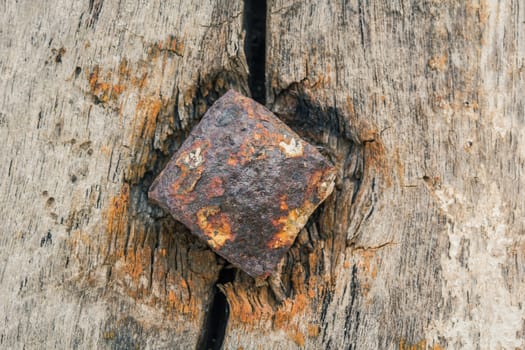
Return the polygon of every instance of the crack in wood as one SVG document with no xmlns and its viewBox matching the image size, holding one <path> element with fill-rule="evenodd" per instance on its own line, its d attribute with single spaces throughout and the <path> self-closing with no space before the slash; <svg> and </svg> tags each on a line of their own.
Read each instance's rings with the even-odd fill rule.
<svg viewBox="0 0 525 350">
<path fill-rule="evenodd" d="M 248 83 L 252 98 L 262 104 L 266 104 L 266 83 L 265 79 L 266 43 L 266 23 L 267 1 L 245 0 L 244 3 L 243 24 L 246 34 L 244 48 L 249 70 Z M 201 331 L 201 336 L 197 348 L 200 349 L 222 349 L 230 312 L 227 298 L 225 294 L 221 291 L 220 287 L 227 283 L 233 282 L 235 278 L 235 270 L 227 266 L 220 271 L 218 279 L 214 287 L 214 296 L 203 327 Z"/>
<path fill-rule="evenodd" d="M 201 333 L 201 338 L 196 349 L 217 350 L 222 348 L 228 322 L 229 314 L 229 308 L 226 296 L 220 289 L 220 286 L 234 281 L 236 270 L 228 266 L 224 266 L 219 273 L 219 277 L 214 287 L 215 290 L 212 302 Z"/>
<path fill-rule="evenodd" d="M 244 48 L 249 70 L 248 82 L 253 99 L 264 105 L 266 102 L 266 69 L 265 65 L 266 59 L 266 18 L 267 6 L 266 1 L 244 0 L 244 13 L 243 24 L 246 34 Z"/>
</svg>

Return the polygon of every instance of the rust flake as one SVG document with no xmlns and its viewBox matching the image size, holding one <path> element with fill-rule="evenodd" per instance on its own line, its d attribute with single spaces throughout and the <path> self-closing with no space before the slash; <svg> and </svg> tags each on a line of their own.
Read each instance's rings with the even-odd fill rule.
<svg viewBox="0 0 525 350">
<path fill-rule="evenodd" d="M 279 231 L 275 235 L 268 243 L 267 246 L 272 249 L 275 249 L 291 245 L 295 239 L 297 233 L 306 223 L 310 214 L 313 210 L 312 206 L 307 203 L 304 208 L 300 208 L 289 210 L 288 215 L 281 217 L 276 220 L 272 220 L 272 224 L 277 227 Z"/>
<path fill-rule="evenodd" d="M 234 239 L 234 236 L 231 231 L 231 224 L 228 215 L 221 213 L 220 208 L 216 206 L 203 207 L 197 214 L 197 224 L 208 238 L 208 244 L 215 249 L 220 249 L 226 242 Z"/>
<path fill-rule="evenodd" d="M 231 90 L 211 107 L 152 185 L 148 196 L 189 228 L 219 254 L 252 276 L 267 276 L 273 271 L 317 206 L 332 192 L 335 175 L 334 167 L 312 146 L 308 144 L 264 107 L 250 99 Z"/>
</svg>

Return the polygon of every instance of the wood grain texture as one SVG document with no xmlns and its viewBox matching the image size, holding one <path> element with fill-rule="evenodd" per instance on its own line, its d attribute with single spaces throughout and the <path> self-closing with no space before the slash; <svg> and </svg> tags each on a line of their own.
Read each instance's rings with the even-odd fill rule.
<svg viewBox="0 0 525 350">
<path fill-rule="evenodd" d="M 525 6 L 518 0 L 502 1 L 277 1 L 268 1 L 266 36 L 266 104 L 295 131 L 314 144 L 338 167 L 336 189 L 303 229 L 275 275 L 261 282 L 238 271 L 234 281 L 220 286 L 231 307 L 224 349 L 350 349 L 516 349 L 525 347 L 525 233 L 523 187 L 525 120 Z M 71 1 L 54 2 L 6 1 L 0 4 L 0 136 L 4 142 L 0 154 L 0 216 L 3 220 L 0 238 L 0 348 L 196 348 L 221 268 L 225 263 L 166 214 L 146 201 L 146 188 L 212 102 L 230 87 L 248 95 L 248 70 L 244 50 L 243 3 L 227 1 L 192 2 L 124 1 L 118 3 L 96 0 L 82 4 Z"/>
<path fill-rule="evenodd" d="M 241 2 L 223 1 L 202 2 L 182 1 L 64 1 L 58 2 L 5 1 L 0 4 L 0 92 L 0 133 L 3 143 L 0 159 L 0 190 L 2 227 L 0 241 L 0 348 L 195 348 L 197 343 L 222 261 L 164 213 L 148 203 L 146 195 L 148 184 L 213 100 L 230 87 L 246 92 L 247 69 L 244 62 Z"/>
<path fill-rule="evenodd" d="M 284 303 L 272 309 L 256 308 L 260 299 L 244 295 L 243 284 L 233 285 L 229 295 L 231 303 L 249 311 L 256 309 L 267 313 L 267 322 L 250 323 L 251 319 L 240 311 L 240 321 L 230 326 L 225 348 L 287 348 L 332 349 L 427 349 L 524 348 L 525 314 L 521 300 L 524 296 L 524 203 L 522 199 L 524 159 L 524 81 L 525 39 L 525 12 L 522 2 L 470 1 L 383 2 L 375 1 L 272 1 L 268 11 L 267 78 L 267 102 L 280 116 L 333 154 L 340 170 L 339 189 L 321 213 L 320 225 L 309 225 L 306 243 L 297 242 L 286 263 L 291 266 L 291 282 Z M 301 260 L 301 251 L 310 245 L 325 261 Z"/>
</svg>

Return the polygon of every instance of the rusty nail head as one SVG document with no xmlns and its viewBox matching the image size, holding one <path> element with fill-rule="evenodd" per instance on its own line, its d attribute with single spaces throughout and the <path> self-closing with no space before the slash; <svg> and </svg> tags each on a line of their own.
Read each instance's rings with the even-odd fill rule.
<svg viewBox="0 0 525 350">
<path fill-rule="evenodd" d="M 303 140 L 264 106 L 234 91 L 230 90 L 210 108 L 150 187 L 149 198 L 171 213 L 173 217 L 183 223 L 196 235 L 205 241 L 217 253 L 253 277 L 268 276 L 288 250 L 314 210 L 333 190 L 335 170 L 316 148 Z"/>
</svg>

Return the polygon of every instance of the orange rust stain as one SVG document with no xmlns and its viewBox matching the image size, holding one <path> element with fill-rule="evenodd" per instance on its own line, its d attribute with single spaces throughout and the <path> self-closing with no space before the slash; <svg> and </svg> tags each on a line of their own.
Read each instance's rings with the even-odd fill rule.
<svg viewBox="0 0 525 350">
<path fill-rule="evenodd" d="M 147 81 L 148 73 L 145 72 L 140 75 L 130 77 L 132 78 L 128 81 L 130 81 L 130 85 L 136 87 L 141 91 L 143 90 L 147 83 Z"/>
<path fill-rule="evenodd" d="M 253 156 L 256 152 L 255 146 L 250 143 L 246 142 L 247 143 L 243 143 L 240 147 L 240 150 L 237 155 L 237 156 L 240 160 L 240 164 L 244 165 L 250 161 L 251 161 Z"/>
<path fill-rule="evenodd" d="M 268 248 L 275 249 L 282 247 L 291 245 L 295 239 L 297 233 L 307 222 L 309 214 L 313 209 L 313 205 L 307 201 L 303 208 L 298 208 L 290 210 L 287 215 L 276 220 L 272 220 L 272 224 L 280 229 L 267 244 Z"/>
<path fill-rule="evenodd" d="M 354 119 L 356 115 L 355 111 L 355 107 L 352 99 L 350 96 L 346 96 L 346 103 L 347 107 L 350 117 L 350 119 Z"/>
<path fill-rule="evenodd" d="M 230 321 L 232 324 L 241 323 L 245 330 L 251 327 L 255 329 L 260 329 L 261 325 L 270 322 L 274 330 L 282 330 L 288 335 L 290 339 L 300 346 L 306 342 L 306 337 L 313 338 L 318 337 L 320 332 L 319 326 L 314 322 L 312 322 L 303 327 L 305 313 L 319 312 L 319 306 L 315 306 L 311 304 L 311 300 L 320 295 L 324 295 L 325 290 L 325 281 L 319 276 L 310 276 L 309 281 L 306 287 L 303 282 L 297 281 L 293 282 L 295 291 L 298 291 L 294 298 L 287 298 L 278 305 L 275 304 L 268 288 L 261 288 L 256 293 L 250 292 L 248 288 L 244 287 L 236 282 L 232 284 L 228 284 L 222 288 L 227 297 L 228 302 L 230 306 Z M 298 280 L 302 275 L 304 280 L 304 274 L 294 272 Z"/>
<path fill-rule="evenodd" d="M 227 164 L 231 166 L 237 166 L 238 164 L 238 160 L 234 156 L 230 156 L 228 160 L 227 159 Z"/>
<path fill-rule="evenodd" d="M 119 195 L 111 199 L 107 215 L 107 219 L 108 245 L 111 246 L 118 236 L 124 236 L 128 228 L 128 215 L 129 199 L 130 191 L 129 186 L 126 182 L 122 187 Z M 118 257 L 123 255 L 123 251 L 115 252 Z"/>
<path fill-rule="evenodd" d="M 99 65 L 95 66 L 90 74 L 88 74 L 88 80 L 90 87 L 92 91 L 94 90 L 99 78 L 100 69 Z"/>
<path fill-rule="evenodd" d="M 120 77 L 126 78 L 130 76 L 131 74 L 131 70 L 129 66 L 128 61 L 125 57 L 124 59 L 122 59 L 119 65 L 118 73 Z"/>
<path fill-rule="evenodd" d="M 197 291 L 195 288 L 199 288 L 194 285 L 193 280 L 187 280 L 183 277 L 171 271 L 167 273 L 166 281 L 166 285 L 170 287 L 164 298 L 161 295 L 161 300 L 163 301 L 166 308 L 168 318 L 169 316 L 177 316 L 181 314 L 188 315 L 191 321 L 195 321 L 199 318 L 195 317 L 200 314 L 201 310 L 199 304 L 199 299 L 192 296 L 190 289 Z M 200 280 L 196 279 L 201 287 Z"/>
<path fill-rule="evenodd" d="M 146 171 L 149 162 L 154 161 L 154 156 L 149 152 L 151 140 L 154 136 L 158 117 L 166 101 L 162 101 L 159 97 L 146 97 L 139 100 L 136 106 L 134 118 L 134 125 L 130 135 L 130 142 L 133 146 L 132 150 L 134 159 L 128 166 L 126 173 L 126 178 L 132 182 L 134 182 L 142 177 Z"/>
<path fill-rule="evenodd" d="M 448 56 L 449 55 L 445 54 L 443 55 L 435 56 L 429 59 L 428 62 L 428 66 L 431 70 L 444 71 L 447 67 L 448 60 Z"/>
<path fill-rule="evenodd" d="M 307 329 L 308 333 L 308 336 L 312 338 L 318 337 L 320 332 L 320 328 L 318 325 L 314 324 L 309 324 Z"/>
<path fill-rule="evenodd" d="M 265 159 L 267 157 L 265 153 L 260 151 L 262 148 L 262 142 L 261 145 L 255 143 L 245 142 L 239 147 L 239 151 L 231 155 L 227 161 L 227 164 L 231 166 L 236 166 L 239 164 L 244 165 L 252 161 Z M 254 156 L 257 154 L 256 158 Z"/>
<path fill-rule="evenodd" d="M 286 299 L 274 314 L 274 327 L 278 329 L 284 329 L 291 323 L 292 319 L 305 310 L 308 304 L 308 297 L 304 294 L 297 294 L 295 299 Z"/>
<path fill-rule="evenodd" d="M 287 211 L 289 208 L 286 202 L 287 200 L 287 195 L 282 195 L 280 199 L 280 209 L 283 211 Z"/>
<path fill-rule="evenodd" d="M 215 197 L 222 196 L 224 193 L 223 182 L 221 178 L 219 177 L 215 177 L 210 180 L 209 190 L 206 192 L 208 193 L 210 197 Z"/>
<path fill-rule="evenodd" d="M 381 174 L 385 183 L 386 187 L 391 187 L 392 183 L 391 176 L 390 177 L 388 162 L 386 154 L 386 150 L 383 144 L 377 138 L 375 142 L 367 142 L 365 145 L 365 155 L 367 162 L 368 160 L 369 167 L 365 168 L 365 172 L 366 171 L 374 170 L 377 174 Z"/>
<path fill-rule="evenodd" d="M 305 337 L 303 333 L 299 331 L 294 331 L 296 332 L 292 332 L 291 337 L 292 339 L 298 346 L 303 347 L 305 344 Z"/>
<path fill-rule="evenodd" d="M 205 290 L 210 284 L 210 279 L 216 280 L 218 271 L 213 271 L 207 275 L 196 276 L 190 271 L 185 271 L 189 276 L 182 277 L 179 271 L 170 270 L 167 260 L 173 258 L 171 252 L 165 248 L 153 249 L 148 242 L 150 231 L 144 223 L 133 215 L 134 208 L 130 196 L 130 185 L 125 183 L 118 194 L 110 199 L 105 215 L 106 221 L 107 244 L 97 247 L 106 257 L 104 263 L 112 266 L 111 285 L 118 285 L 120 291 L 144 304 L 162 308 L 163 317 L 174 318 L 181 314 L 186 314 L 188 319 L 201 320 L 198 316 L 202 314 L 200 290 Z M 87 93 L 102 102 L 110 104 L 115 111 L 120 111 L 120 118 L 134 118 L 125 121 L 125 125 L 133 125 L 132 129 L 126 129 L 125 143 L 131 143 L 132 160 L 126 171 L 127 181 L 132 183 L 141 177 L 152 160 L 152 145 L 159 116 L 170 112 L 171 101 L 161 96 L 158 80 L 153 79 L 157 74 L 157 67 L 152 65 L 153 60 L 131 62 L 124 58 L 113 70 L 96 66 L 86 69 L 88 79 L 84 81 Z M 73 240 L 68 244 L 79 245 L 93 245 L 89 238 L 90 234 L 72 233 Z M 156 54 L 168 56 L 171 49 L 183 50 L 182 40 L 176 43 L 171 42 L 171 47 L 165 42 L 163 51 Z M 129 101 L 135 101 L 134 112 L 131 116 L 123 114 L 124 106 Z M 112 149 L 107 146 L 101 146 L 100 152 L 109 157 Z M 122 98 L 127 94 L 135 94 L 138 98 Z M 196 291 L 193 297 L 189 289 Z M 149 86 L 154 83 L 158 85 Z"/>
<path fill-rule="evenodd" d="M 227 215 L 220 212 L 220 208 L 216 206 L 208 206 L 210 207 L 205 207 L 199 210 L 197 214 L 197 224 L 209 239 L 207 243 L 215 249 L 219 249 L 228 241 L 233 240 L 234 236 L 231 230 L 231 224 Z"/>
<path fill-rule="evenodd" d="M 112 94 L 114 94 L 116 96 L 120 96 L 125 89 L 125 87 L 123 85 L 119 84 L 115 84 L 114 86 L 113 84 Z"/>
<path fill-rule="evenodd" d="M 191 314 L 189 315 L 195 314 L 196 308 L 196 303 L 194 299 L 186 300 L 186 298 L 181 297 L 176 294 L 174 290 L 170 290 L 168 293 L 167 302 L 167 307 L 170 309 L 182 314 L 186 315 Z"/>
<path fill-rule="evenodd" d="M 231 166 L 244 165 L 250 162 L 255 161 L 262 160 L 267 158 L 267 152 L 264 150 L 275 148 L 275 144 L 282 142 L 285 144 L 279 148 L 284 148 L 289 151 L 290 156 L 299 156 L 295 152 L 302 151 L 303 144 L 286 139 L 280 134 L 272 133 L 266 129 L 262 123 L 257 123 L 250 138 L 251 142 L 246 142 L 240 145 L 239 150 L 231 155 L 227 161 L 227 164 Z M 248 115 L 251 117 L 255 112 L 251 105 L 246 105 Z M 238 103 L 243 103 L 242 98 L 237 97 L 236 100 L 241 101 Z M 272 140 L 271 145 L 267 140 Z"/>
<path fill-rule="evenodd" d="M 401 186 L 404 186 L 404 172 L 405 170 L 403 162 L 399 154 L 399 150 L 397 147 L 394 152 L 394 156 L 393 158 L 395 163 L 397 175 Z"/>
<path fill-rule="evenodd" d="M 295 264 L 292 271 L 290 278 L 293 288 L 295 292 L 303 296 L 306 292 L 305 277 L 305 271 L 304 267 L 300 264 Z"/>
<path fill-rule="evenodd" d="M 399 349 L 402 350 L 425 350 L 429 349 L 427 340 L 424 339 L 418 342 L 413 344 L 407 343 L 405 339 L 401 338 L 399 341 Z M 443 350 L 445 349 L 438 344 L 434 344 L 429 348 L 432 350 Z"/>
<path fill-rule="evenodd" d="M 111 69 L 103 71 L 99 65 L 94 66 L 87 76 L 89 87 L 89 92 L 100 101 L 104 103 L 117 100 L 127 90 L 138 88 L 140 92 L 146 86 L 147 82 L 148 73 L 151 69 L 151 65 L 162 51 L 167 55 L 169 52 L 181 55 L 184 48 L 183 42 L 172 36 L 166 41 L 170 44 L 165 48 L 162 47 L 162 42 L 152 44 L 147 48 L 148 59 L 132 64 L 125 58 L 120 61 L 118 68 L 113 71 Z M 154 98 L 161 99 L 157 92 Z"/>
<path fill-rule="evenodd" d="M 101 70 L 98 65 L 93 68 L 92 72 L 88 74 L 88 81 L 90 89 L 91 94 L 96 97 L 99 101 L 104 102 L 108 102 L 110 99 L 115 100 L 122 94 L 125 89 L 124 85 L 116 84 L 112 84 L 110 81 L 112 76 L 111 72 L 106 72 L 105 79 L 101 78 Z"/>
<path fill-rule="evenodd" d="M 294 300 L 291 312 L 291 316 L 296 315 L 300 312 L 304 311 L 308 303 L 308 298 L 303 294 L 298 294 Z"/>
<path fill-rule="evenodd" d="M 167 44 L 167 49 L 172 52 L 179 56 L 183 56 L 184 48 L 184 43 L 180 40 L 175 37 L 172 37 L 168 39 Z"/>
<path fill-rule="evenodd" d="M 137 250 L 137 253 L 132 250 L 127 253 L 125 260 L 125 264 L 123 267 L 122 271 L 132 278 L 135 283 L 138 283 L 139 279 L 143 275 L 144 271 L 143 267 L 142 254 L 141 250 Z"/>
<path fill-rule="evenodd" d="M 252 139 L 258 141 L 263 141 L 269 137 L 270 137 L 270 132 L 265 128 L 264 127 L 262 123 L 256 123 L 254 132 L 253 133 Z"/>
<path fill-rule="evenodd" d="M 207 150 L 210 145 L 208 141 L 202 141 L 198 140 L 191 146 L 191 150 L 187 150 L 181 153 L 181 155 L 177 160 L 176 164 L 181 171 L 179 176 L 171 185 L 173 191 L 172 196 L 176 199 L 185 203 L 190 203 L 195 199 L 195 195 L 191 194 L 198 182 L 201 178 L 204 171 L 204 162 Z M 220 188 L 216 186 L 215 190 L 220 192 Z M 219 185 L 216 182 L 215 185 Z"/>
<path fill-rule="evenodd" d="M 361 267 L 366 274 L 374 279 L 377 275 L 377 267 L 379 258 L 376 256 L 376 252 L 372 250 L 360 250 L 358 251 L 362 258 L 358 266 Z"/>
<path fill-rule="evenodd" d="M 320 183 L 321 180 L 324 174 L 324 170 L 315 170 L 312 174 L 308 180 L 308 185 L 306 191 L 305 189 L 306 194 L 306 198 L 309 198 L 313 197 L 314 192 L 318 191 L 318 186 L 317 188 L 316 184 Z"/>
<path fill-rule="evenodd" d="M 164 40 L 160 40 L 154 43 L 149 45 L 146 51 L 148 56 L 148 60 L 153 61 L 157 60 L 163 53 L 165 58 L 167 54 L 174 54 L 178 56 L 182 57 L 184 53 L 184 44 L 183 40 L 172 35 L 170 35 Z"/>
<path fill-rule="evenodd" d="M 101 153 L 108 157 L 112 156 L 111 155 L 111 148 L 106 145 L 102 145 L 100 148 Z"/>
<path fill-rule="evenodd" d="M 145 139 L 151 139 L 154 135 L 156 124 L 157 119 L 162 106 L 162 101 L 158 98 L 145 98 L 147 99 L 142 99 L 137 103 L 136 110 L 135 118 L 137 122 L 135 129 L 141 132 L 137 136 L 137 134 L 132 135 L 132 138 L 139 137 Z"/>
<path fill-rule="evenodd" d="M 270 319 L 273 313 L 271 306 L 266 302 L 258 302 L 253 299 L 254 295 L 250 293 L 244 288 L 235 288 L 232 284 L 224 285 L 224 291 L 227 297 L 230 308 L 230 313 L 232 322 L 239 322 L 244 324 L 255 325 L 259 322 Z M 261 289 L 259 297 L 263 300 L 267 300 L 267 290 Z"/>
</svg>

